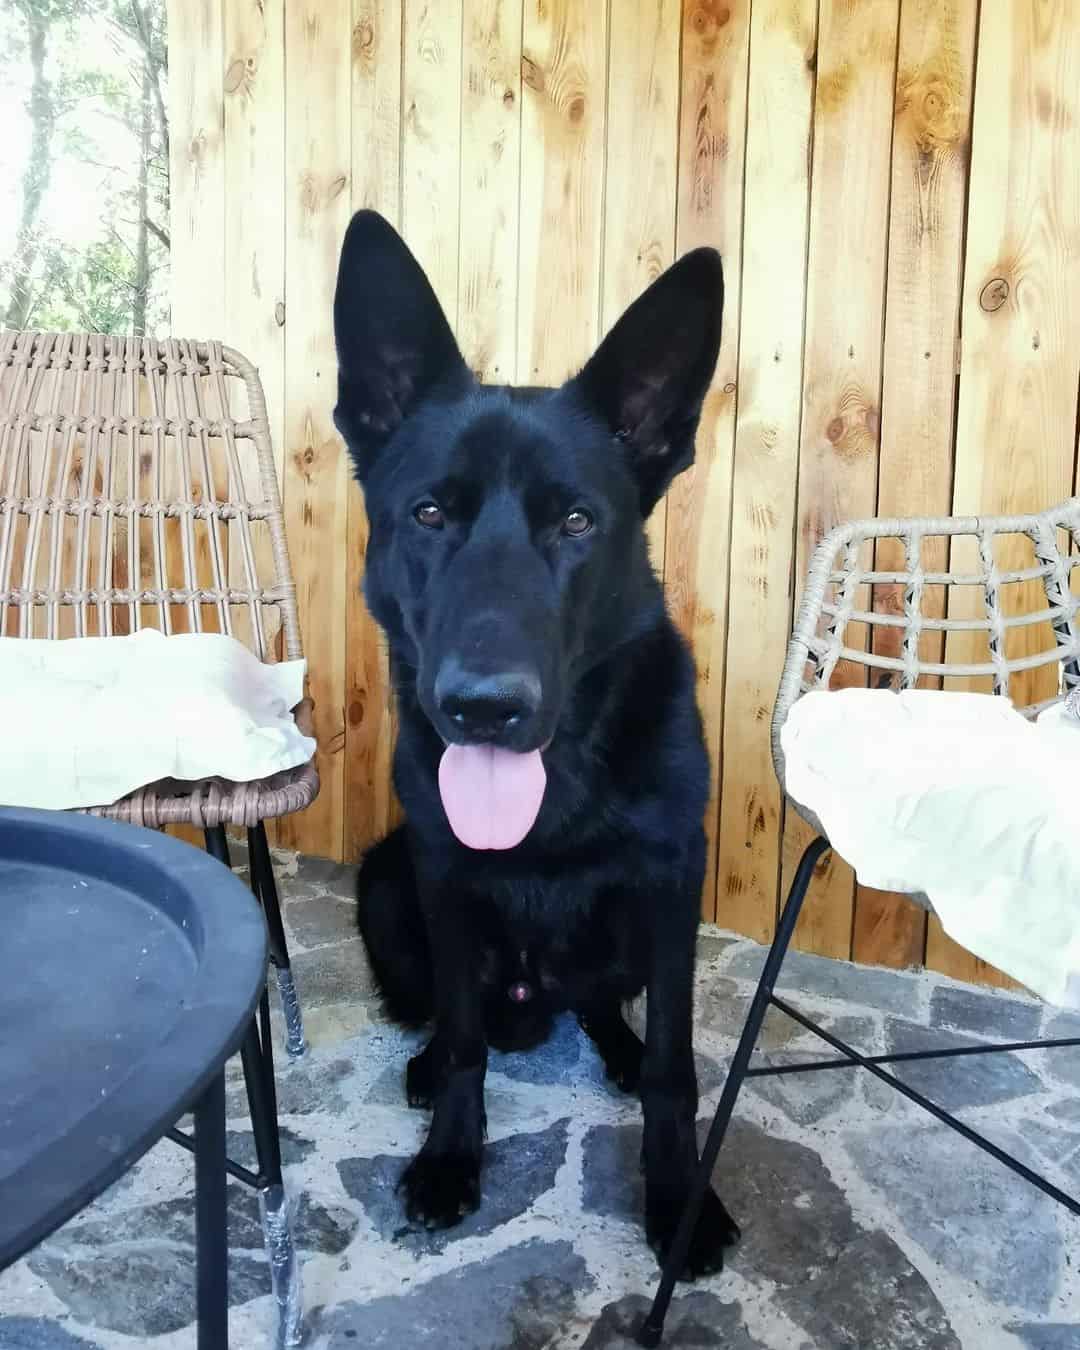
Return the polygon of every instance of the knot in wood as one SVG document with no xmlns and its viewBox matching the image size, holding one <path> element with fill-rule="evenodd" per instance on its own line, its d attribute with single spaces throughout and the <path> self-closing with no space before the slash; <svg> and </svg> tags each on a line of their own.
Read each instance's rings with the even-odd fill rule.
<svg viewBox="0 0 1080 1350">
<path fill-rule="evenodd" d="M 999 277 L 993 279 L 984 286 L 980 295 L 980 307 L 987 312 L 993 312 L 999 309 L 1006 301 L 1010 292 L 1009 283 L 1003 278 Z"/>
</svg>

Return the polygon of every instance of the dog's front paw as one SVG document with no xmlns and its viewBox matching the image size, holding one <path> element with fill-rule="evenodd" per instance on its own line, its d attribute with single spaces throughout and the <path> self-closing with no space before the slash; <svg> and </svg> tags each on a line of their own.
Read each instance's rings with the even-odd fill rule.
<svg viewBox="0 0 1080 1350">
<path fill-rule="evenodd" d="M 703 1205 L 694 1230 L 686 1260 L 677 1278 L 691 1281 L 700 1276 L 716 1273 L 723 1268 L 723 1251 L 737 1242 L 741 1235 L 738 1226 L 711 1188 L 705 1192 Z M 685 1187 L 647 1187 L 646 1228 L 648 1242 L 656 1253 L 661 1265 L 665 1264 L 674 1239 L 686 1200 Z"/>
<path fill-rule="evenodd" d="M 451 1227 L 478 1207 L 480 1197 L 479 1174 L 479 1159 L 458 1154 L 443 1154 L 422 1150 L 406 1168 L 400 1183 L 405 1195 L 405 1211 L 410 1222 L 420 1223 L 430 1229 Z"/>
</svg>

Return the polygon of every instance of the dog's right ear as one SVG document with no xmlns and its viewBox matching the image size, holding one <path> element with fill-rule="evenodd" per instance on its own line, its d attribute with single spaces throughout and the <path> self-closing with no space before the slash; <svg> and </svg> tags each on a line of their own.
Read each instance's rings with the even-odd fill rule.
<svg viewBox="0 0 1080 1350">
<path fill-rule="evenodd" d="M 333 418 L 348 447 L 358 478 L 364 479 L 380 449 L 424 396 L 439 387 L 465 386 L 471 378 L 437 298 L 422 269 L 392 226 L 376 212 L 366 210 L 355 213 L 343 241 L 334 302 L 334 322 L 338 364 L 338 396 Z"/>
</svg>

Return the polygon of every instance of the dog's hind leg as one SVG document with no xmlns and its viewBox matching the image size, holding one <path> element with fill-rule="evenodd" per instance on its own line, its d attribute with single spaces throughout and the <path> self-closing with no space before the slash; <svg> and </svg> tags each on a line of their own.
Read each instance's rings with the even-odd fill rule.
<svg viewBox="0 0 1080 1350">
<path fill-rule="evenodd" d="M 366 854 L 360 868 L 357 891 L 358 923 L 371 968 L 389 1018 L 408 1026 L 421 1026 L 432 1018 L 434 1007 L 432 962 L 426 928 L 419 902 L 414 870 L 404 829 L 398 828 Z"/>
<path fill-rule="evenodd" d="M 577 1014 L 580 1025 L 593 1041 L 604 1063 L 607 1076 L 624 1092 L 633 1093 L 638 1090 L 644 1049 L 643 1043 L 628 1025 L 623 1016 L 621 1005 L 617 1000 L 592 1005 Z"/>
</svg>

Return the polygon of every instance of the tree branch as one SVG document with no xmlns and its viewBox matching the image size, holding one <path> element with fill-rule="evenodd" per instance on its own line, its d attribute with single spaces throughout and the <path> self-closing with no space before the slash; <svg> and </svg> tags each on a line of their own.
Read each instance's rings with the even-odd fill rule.
<svg viewBox="0 0 1080 1350">
<path fill-rule="evenodd" d="M 167 250 L 171 250 L 171 239 L 169 233 L 148 217 L 144 217 L 144 223 L 149 231 L 163 246 Z"/>
</svg>

